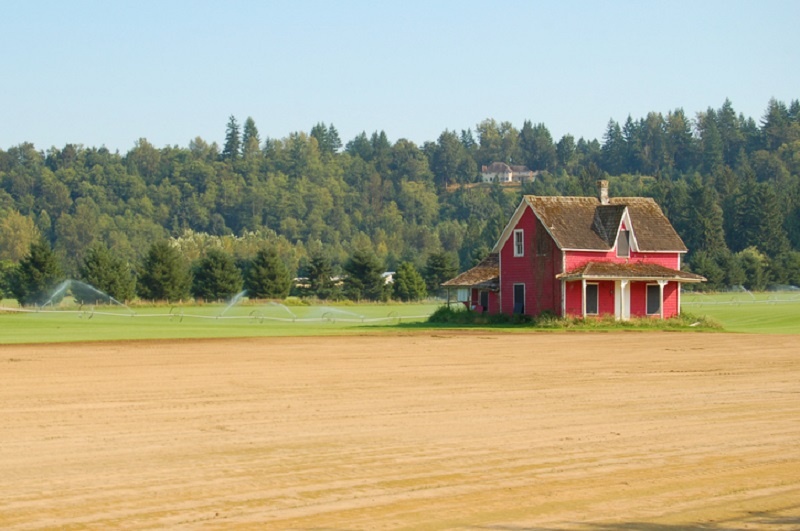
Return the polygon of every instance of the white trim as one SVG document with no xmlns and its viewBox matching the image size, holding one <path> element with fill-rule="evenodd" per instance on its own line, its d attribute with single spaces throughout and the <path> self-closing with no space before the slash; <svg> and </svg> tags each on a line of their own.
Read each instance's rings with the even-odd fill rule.
<svg viewBox="0 0 800 531">
<path fill-rule="evenodd" d="M 599 297 L 600 291 L 598 282 L 588 282 L 585 278 L 583 281 L 583 294 L 582 298 L 583 308 L 583 314 L 584 318 L 588 315 L 595 316 L 600 316 L 599 301 Z M 589 285 L 596 286 L 596 295 L 597 295 L 595 303 L 596 305 L 596 313 L 588 313 L 586 307 L 587 309 L 587 298 L 586 289 Z"/>
<path fill-rule="evenodd" d="M 501 313 L 503 312 L 502 299 L 503 288 L 502 273 L 503 272 L 502 265 L 502 253 L 498 253 L 498 312 Z"/>
<path fill-rule="evenodd" d="M 512 230 L 516 227 L 525 211 L 524 207 L 529 207 L 535 218 L 544 229 L 559 249 L 563 249 L 561 245 L 551 232 L 549 228 L 541 219 L 533 206 L 529 201 L 527 196 L 523 196 L 522 200 L 498 239 L 491 252 L 500 253 L 507 240 L 511 237 Z"/>
<path fill-rule="evenodd" d="M 570 248 L 559 248 L 564 251 L 575 252 L 602 252 L 604 253 L 612 251 L 616 248 L 615 247 L 610 249 L 592 249 Z M 679 254 L 685 254 L 689 251 L 683 250 L 682 251 L 676 250 L 662 250 L 658 251 L 654 250 L 637 250 L 636 253 L 651 253 L 656 254 L 660 253 L 667 254 L 671 254 L 675 253 Z"/>
<path fill-rule="evenodd" d="M 524 282 L 517 282 L 512 285 L 512 316 L 515 312 L 516 300 L 516 286 L 522 286 L 522 304 L 523 306 L 521 315 L 525 315 L 527 310 L 526 305 L 526 298 L 527 294 L 526 285 Z"/>
<path fill-rule="evenodd" d="M 513 257 L 523 257 L 525 254 L 524 233 L 524 229 L 513 229 Z"/>
<path fill-rule="evenodd" d="M 582 287 L 582 306 L 581 310 L 582 316 L 585 320 L 586 314 L 586 288 L 587 282 L 585 278 L 584 278 L 581 285 Z"/>
<path fill-rule="evenodd" d="M 645 294 L 645 316 L 654 316 L 659 315 L 663 320 L 663 285 L 660 283 L 664 281 L 659 281 L 656 283 L 650 282 L 646 283 Z M 659 293 L 660 293 L 659 302 L 659 311 L 655 313 L 649 313 L 649 304 L 650 300 L 649 293 L 649 288 L 657 285 L 660 286 Z"/>
<path fill-rule="evenodd" d="M 561 290 L 562 294 L 561 301 L 561 318 L 566 317 L 566 281 L 562 279 L 561 282 Z M 560 274 L 564 274 L 566 271 L 566 252 L 562 249 L 562 265 Z"/>
</svg>

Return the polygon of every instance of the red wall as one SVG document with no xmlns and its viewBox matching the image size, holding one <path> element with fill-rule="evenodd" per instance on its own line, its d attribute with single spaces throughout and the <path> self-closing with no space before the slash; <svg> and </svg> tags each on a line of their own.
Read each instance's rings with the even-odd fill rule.
<svg viewBox="0 0 800 531">
<path fill-rule="evenodd" d="M 597 282 L 588 282 L 591 284 L 598 284 L 598 306 L 599 315 L 615 315 L 615 281 L 599 281 Z M 567 315 L 583 316 L 582 298 L 583 294 L 582 287 L 582 281 L 567 282 L 566 290 L 567 292 L 567 299 L 566 311 Z"/>
<path fill-rule="evenodd" d="M 514 229 L 522 229 L 524 233 L 524 256 L 515 257 L 513 232 L 500 250 L 500 294 L 490 293 L 489 312 L 494 313 L 501 312 L 509 314 L 513 313 L 513 300 L 514 284 L 525 284 L 525 314 L 536 315 L 548 309 L 561 316 L 561 282 L 554 278 L 562 272 L 562 254 L 530 208 L 526 208 Z M 627 258 L 616 256 L 616 251 L 566 251 L 564 261 L 566 271 L 571 271 L 591 261 L 602 261 L 616 263 L 639 262 L 658 264 L 672 269 L 680 269 L 680 253 L 644 253 L 631 250 L 631 255 Z M 565 307 L 567 315 L 582 315 L 582 282 L 567 282 Z M 646 283 L 633 281 L 630 285 L 631 293 L 630 316 L 646 316 Z M 615 311 L 614 281 L 598 282 L 600 315 L 613 315 Z M 678 314 L 678 284 L 669 282 L 664 289 L 664 317 L 670 317 Z M 473 290 L 473 300 L 476 305 L 479 301 L 477 290 Z"/>
<path fill-rule="evenodd" d="M 649 282 L 630 282 L 630 317 L 647 317 L 646 308 L 646 287 Z M 598 283 L 599 299 L 599 315 L 615 315 L 615 283 L 611 281 L 602 281 Z M 567 296 L 566 315 L 582 316 L 582 281 L 577 281 L 567 282 L 566 292 Z M 678 302 L 678 283 L 670 282 L 665 285 L 663 302 L 664 318 L 673 317 L 679 313 Z"/>
<path fill-rule="evenodd" d="M 631 251 L 631 258 L 616 257 L 616 251 L 607 252 L 601 251 L 566 251 L 566 271 L 572 271 L 591 261 L 619 263 L 640 262 L 658 264 L 673 269 L 679 269 L 679 259 L 680 253 L 642 253 Z"/>
<path fill-rule="evenodd" d="M 488 293 L 488 306 L 487 313 L 492 313 L 494 314 L 499 312 L 499 293 L 490 291 Z M 471 291 L 470 307 L 475 307 L 479 312 L 480 300 L 480 290 L 474 287 Z"/>
<path fill-rule="evenodd" d="M 514 257 L 514 240 L 513 233 L 500 250 L 501 284 L 500 311 L 507 314 L 513 313 L 513 285 L 520 283 L 525 284 L 525 314 L 537 315 L 547 310 L 560 314 L 561 304 L 561 287 L 555 276 L 561 272 L 561 253 L 547 232 L 532 212 L 530 208 L 526 208 L 515 228 L 524 230 L 524 256 Z"/>
</svg>

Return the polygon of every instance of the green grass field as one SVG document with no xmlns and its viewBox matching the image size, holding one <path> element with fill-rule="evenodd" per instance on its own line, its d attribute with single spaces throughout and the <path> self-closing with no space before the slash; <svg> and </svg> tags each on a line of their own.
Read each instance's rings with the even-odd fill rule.
<svg viewBox="0 0 800 531">
<path fill-rule="evenodd" d="M 275 303 L 262 304 L 243 303 L 228 307 L 222 304 L 125 308 L 118 306 L 82 307 L 64 304 L 52 310 L 35 312 L 0 311 L 0 344 L 117 340 L 330 335 L 396 330 L 396 325 L 406 323 L 421 323 L 438 307 L 438 303 L 416 304 L 375 304 L 308 306 L 287 306 Z M 725 293 L 715 294 L 683 293 L 682 298 L 683 311 L 699 317 L 706 316 L 718 321 L 726 331 L 749 333 L 782 334 L 800 334 L 800 292 L 779 292 L 775 293 Z M 0 307 L 18 309 L 15 301 L 3 300 Z M 516 326 L 502 329 L 520 329 Z"/>
<path fill-rule="evenodd" d="M 768 292 L 762 293 L 732 292 L 711 294 L 693 293 L 682 293 L 682 311 L 698 316 L 708 316 L 721 323 L 725 331 L 768 334 L 800 334 L 800 292 Z"/>
<path fill-rule="evenodd" d="M 147 339 L 208 338 L 327 335 L 391 329 L 395 324 L 424 321 L 436 308 L 438 304 L 365 304 L 341 306 L 287 306 L 275 303 L 263 304 L 244 304 L 227 307 L 223 305 L 136 307 L 131 309 L 115 306 L 78 307 L 63 304 L 54 309 L 36 312 L 7 311 L 0 313 L 0 344 Z M 15 301 L 3 300 L 1 307 L 17 309 Z"/>
</svg>

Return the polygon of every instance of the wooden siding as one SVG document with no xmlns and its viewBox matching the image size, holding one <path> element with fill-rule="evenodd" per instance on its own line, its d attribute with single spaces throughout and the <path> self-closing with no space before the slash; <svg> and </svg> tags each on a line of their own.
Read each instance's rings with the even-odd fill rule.
<svg viewBox="0 0 800 531">
<path fill-rule="evenodd" d="M 499 303 L 499 296 L 498 292 L 491 291 L 487 291 L 488 294 L 488 308 L 486 309 L 486 313 L 496 314 L 500 312 Z M 480 291 L 486 291 L 476 288 L 471 288 L 470 307 L 476 308 L 476 311 L 480 311 Z"/>
<path fill-rule="evenodd" d="M 651 263 L 674 269 L 680 269 L 680 253 L 644 253 L 631 250 L 629 258 L 621 257 L 616 257 L 616 250 L 607 252 L 601 251 L 566 251 L 566 271 L 572 271 L 592 261 L 599 262 L 610 262 L 615 263 L 638 262 Z"/>
<path fill-rule="evenodd" d="M 521 283 L 525 285 L 525 314 L 537 315 L 545 311 L 560 313 L 561 303 L 561 294 L 560 283 L 554 277 L 561 272 L 561 253 L 550 236 L 528 207 L 520 218 L 514 229 L 522 229 L 524 233 L 524 256 L 514 256 L 514 238 L 507 239 L 500 251 L 500 291 L 506 295 L 502 297 L 500 311 L 507 314 L 513 313 L 513 285 Z"/>
<path fill-rule="evenodd" d="M 630 317 L 648 317 L 646 310 L 646 293 L 647 285 L 651 282 L 631 282 L 629 286 L 630 290 Z M 599 315 L 615 315 L 615 281 L 598 281 Z M 582 317 L 582 308 L 582 281 L 572 281 L 566 283 L 566 315 Z M 664 319 L 676 316 L 679 312 L 678 301 L 678 294 L 679 284 L 675 282 L 668 282 L 664 288 L 664 297 L 662 302 L 664 311 Z"/>
</svg>

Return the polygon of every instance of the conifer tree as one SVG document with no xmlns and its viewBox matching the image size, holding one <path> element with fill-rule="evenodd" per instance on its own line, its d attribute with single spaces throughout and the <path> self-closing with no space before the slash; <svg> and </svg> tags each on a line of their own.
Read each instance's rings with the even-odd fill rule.
<svg viewBox="0 0 800 531">
<path fill-rule="evenodd" d="M 11 292 L 21 305 L 42 305 L 48 300 L 57 284 L 63 280 L 63 275 L 61 267 L 49 244 L 44 239 L 31 243 L 29 253 L 20 262 L 13 276 L 13 280 L 11 284 Z"/>
<path fill-rule="evenodd" d="M 191 274 L 180 253 L 166 241 L 158 241 L 151 246 L 144 261 L 138 284 L 138 292 L 141 297 L 148 300 L 173 302 L 188 298 L 191 281 Z"/>
<path fill-rule="evenodd" d="M 278 255 L 277 251 L 273 248 L 263 248 L 258 251 L 255 257 L 248 266 L 245 278 L 245 287 L 250 298 L 261 299 L 283 299 L 288 296 L 291 286 L 292 278 L 288 269 Z"/>
</svg>

